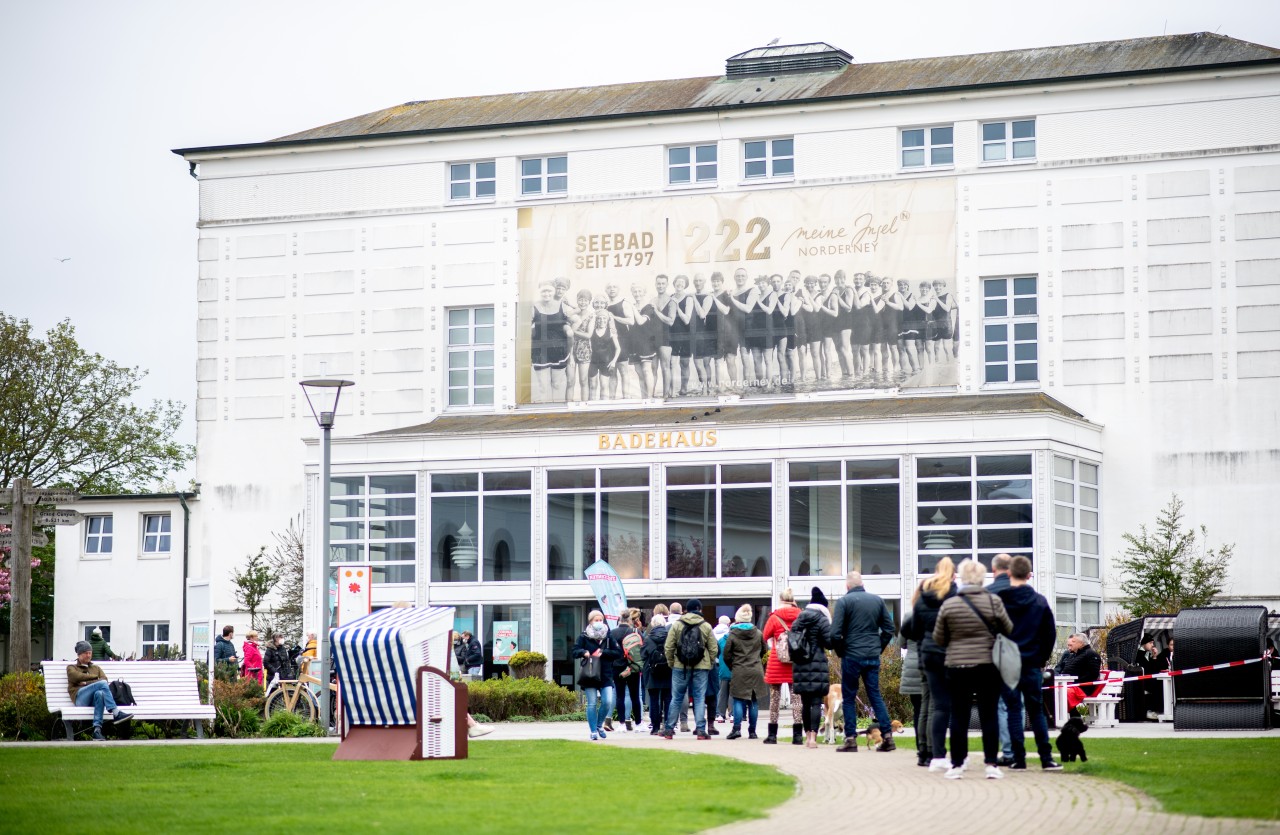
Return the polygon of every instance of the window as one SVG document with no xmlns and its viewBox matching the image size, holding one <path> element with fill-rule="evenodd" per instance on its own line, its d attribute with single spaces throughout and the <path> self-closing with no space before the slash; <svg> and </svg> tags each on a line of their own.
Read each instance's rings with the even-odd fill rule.
<svg viewBox="0 0 1280 835">
<path fill-rule="evenodd" d="M 88 555 L 107 555 L 112 552 L 113 534 L 113 517 L 109 515 L 85 516 L 85 528 L 86 532 L 84 552 Z"/>
<path fill-rule="evenodd" d="M 525 196 L 549 194 L 563 194 L 567 192 L 567 156 L 527 158 L 521 160 L 521 195 Z"/>
<path fill-rule="evenodd" d="M 582 580 L 585 568 L 598 559 L 608 561 L 622 580 L 649 579 L 649 468 L 593 469 L 549 470 L 547 474 L 547 563 L 549 580 Z"/>
<path fill-rule="evenodd" d="M 901 130 L 901 164 L 902 168 L 951 166 L 954 162 L 954 145 L 953 140 L 954 128 L 950 126 L 906 129 Z"/>
<path fill-rule="evenodd" d="M 431 479 L 431 582 L 528 581 L 531 577 L 532 529 L 531 476 L 528 471 L 432 474 Z"/>
<path fill-rule="evenodd" d="M 848 570 L 858 570 L 865 574 L 897 574 L 901 571 L 899 465 L 898 459 L 850 461 L 796 462 L 789 463 L 789 571 L 792 576 L 843 576 Z"/>
<path fill-rule="evenodd" d="M 745 141 L 743 146 L 744 154 L 744 179 L 758 179 L 791 178 L 794 173 L 794 154 L 792 138 L 778 138 L 776 139 Z"/>
<path fill-rule="evenodd" d="M 494 400 L 494 309 L 490 307 L 456 308 L 448 310 L 448 405 L 453 406 L 493 405 Z"/>
<path fill-rule="evenodd" d="M 140 623 L 140 658 L 149 659 L 157 657 L 157 655 L 166 656 L 169 645 L 169 622 L 159 622 L 155 623 Z"/>
<path fill-rule="evenodd" d="M 1031 160 L 1036 157 L 1035 119 L 1021 120 L 983 123 L 981 127 L 982 133 L 982 159 L 985 162 Z"/>
<path fill-rule="evenodd" d="M 695 183 L 715 183 L 717 179 L 717 146 L 713 144 L 689 146 L 676 146 L 667 148 L 668 162 L 668 184 L 673 185 L 681 185 Z"/>
<path fill-rule="evenodd" d="M 169 554 L 171 549 L 171 514 L 145 514 L 143 518 L 143 554 Z"/>
<path fill-rule="evenodd" d="M 1059 456 L 1054 456 L 1055 572 L 1061 575 L 1077 576 L 1088 579 L 1101 579 L 1101 563 L 1099 541 L 1099 520 L 1098 465 Z"/>
<path fill-rule="evenodd" d="M 1010 278 L 983 279 L 984 307 L 983 321 L 985 382 L 990 383 L 1038 381 L 1038 343 L 1037 280 L 1035 276 Z"/>
<path fill-rule="evenodd" d="M 928 575 L 942 556 L 948 556 L 958 565 L 963 558 L 976 558 L 989 568 L 993 556 L 999 553 L 1022 554 L 1033 559 L 1032 459 L 1028 454 L 917 458 L 917 522 L 919 573 Z"/>
<path fill-rule="evenodd" d="M 1059 643 L 1064 643 L 1067 637 L 1079 630 L 1076 618 L 1076 607 L 1077 599 L 1073 597 L 1056 597 L 1055 602 L 1055 617 Z"/>
<path fill-rule="evenodd" d="M 770 576 L 772 547 L 772 467 L 769 463 L 667 467 L 666 548 L 667 577 L 674 578 Z"/>
<path fill-rule="evenodd" d="M 374 584 L 414 583 L 416 574 L 416 480 L 413 474 L 398 475 L 344 476 L 331 478 L 330 527 L 331 563 L 372 563 L 371 578 Z"/>
<path fill-rule="evenodd" d="M 111 625 L 108 623 L 81 623 L 82 640 L 87 641 L 91 639 L 94 629 L 101 629 L 103 640 L 109 643 L 111 639 Z"/>
<path fill-rule="evenodd" d="M 455 201 L 489 199 L 495 197 L 495 162 L 491 160 L 463 163 L 454 163 L 449 165 L 450 179 L 450 188 L 449 199 Z"/>
</svg>

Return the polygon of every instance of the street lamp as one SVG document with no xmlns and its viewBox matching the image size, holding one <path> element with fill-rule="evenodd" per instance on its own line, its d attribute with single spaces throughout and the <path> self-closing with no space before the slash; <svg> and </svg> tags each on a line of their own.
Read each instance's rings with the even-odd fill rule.
<svg viewBox="0 0 1280 835">
<path fill-rule="evenodd" d="M 321 720 L 327 731 L 331 707 L 331 692 L 329 687 L 330 659 L 329 645 L 331 624 L 328 591 L 330 568 L 330 499 L 331 495 L 330 456 L 331 433 L 341 392 L 345 388 L 355 385 L 353 381 L 341 379 L 313 379 L 300 382 L 312 413 L 323 433 L 321 451 L 322 511 L 321 565 L 320 580 L 321 628 L 319 650 Z"/>
</svg>

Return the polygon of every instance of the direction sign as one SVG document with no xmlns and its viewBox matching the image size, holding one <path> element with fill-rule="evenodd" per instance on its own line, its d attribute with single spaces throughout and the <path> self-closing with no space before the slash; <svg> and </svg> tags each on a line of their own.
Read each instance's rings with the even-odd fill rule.
<svg viewBox="0 0 1280 835">
<path fill-rule="evenodd" d="M 40 510 L 35 513 L 34 524 L 39 526 L 60 525 L 71 525 L 78 524 L 83 517 L 81 513 L 73 509 L 52 509 L 50 510 Z"/>
<path fill-rule="evenodd" d="M 24 491 L 23 498 L 23 504 L 47 504 L 68 503 L 77 501 L 81 498 L 80 494 L 69 490 L 39 488 L 32 490 Z"/>
<path fill-rule="evenodd" d="M 13 525 L 14 519 L 12 510 L 0 510 L 0 524 Z"/>
<path fill-rule="evenodd" d="M 12 489 L 7 487 L 3 488 L 0 488 L 0 504 L 10 504 L 12 501 Z"/>
<path fill-rule="evenodd" d="M 42 547 L 48 545 L 48 539 L 45 534 L 38 532 L 33 532 L 31 540 L 32 546 L 37 547 Z M 0 546 L 11 546 L 15 543 L 16 536 L 13 531 L 0 532 Z"/>
</svg>

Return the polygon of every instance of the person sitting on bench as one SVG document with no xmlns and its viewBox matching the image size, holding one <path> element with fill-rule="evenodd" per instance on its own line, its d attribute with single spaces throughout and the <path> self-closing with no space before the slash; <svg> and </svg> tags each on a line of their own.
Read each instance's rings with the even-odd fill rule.
<svg viewBox="0 0 1280 835">
<path fill-rule="evenodd" d="M 76 663 L 67 667 L 68 687 L 69 696 L 77 706 L 85 707 L 91 704 L 94 708 L 93 740 L 106 740 L 101 731 L 105 711 L 110 711 L 114 722 L 118 724 L 129 720 L 132 715 L 120 709 L 113 700 L 107 678 L 101 668 L 92 663 L 92 645 L 86 641 L 78 641 L 75 646 L 77 657 Z"/>
<path fill-rule="evenodd" d="M 1067 647 L 1054 669 L 1057 674 L 1075 676 L 1077 682 L 1096 682 L 1101 672 L 1101 657 L 1090 645 L 1086 636 L 1082 633 L 1077 633 L 1070 636 L 1067 641 Z M 1083 687 L 1076 685 L 1070 686 L 1067 691 L 1067 700 L 1068 710 L 1072 711 L 1088 697 L 1096 696 L 1103 686 L 1090 684 L 1087 693 Z"/>
</svg>

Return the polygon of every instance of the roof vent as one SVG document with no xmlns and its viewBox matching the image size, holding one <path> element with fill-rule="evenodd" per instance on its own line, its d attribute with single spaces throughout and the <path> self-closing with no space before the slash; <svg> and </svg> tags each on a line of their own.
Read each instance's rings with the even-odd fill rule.
<svg viewBox="0 0 1280 835">
<path fill-rule="evenodd" d="M 726 77 L 732 78 L 737 77 L 825 71 L 838 71 L 853 62 L 853 56 L 824 42 L 802 44 L 769 46 L 755 48 L 733 56 L 726 60 Z"/>
</svg>

